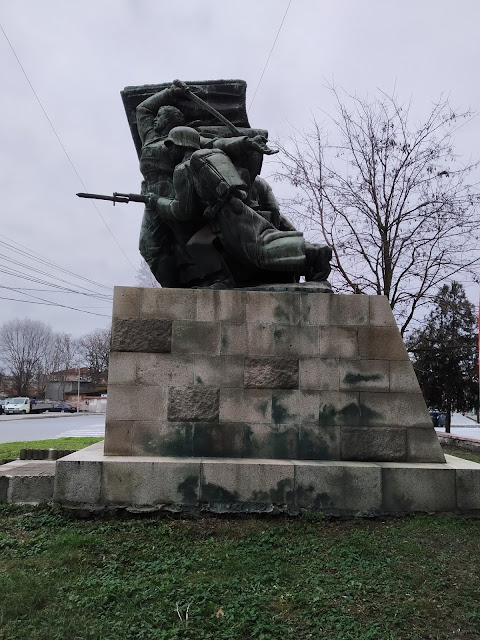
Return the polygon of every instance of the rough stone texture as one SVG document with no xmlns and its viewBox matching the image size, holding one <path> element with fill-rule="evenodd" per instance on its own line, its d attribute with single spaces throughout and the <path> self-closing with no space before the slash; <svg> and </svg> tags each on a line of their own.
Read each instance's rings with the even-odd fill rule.
<svg viewBox="0 0 480 640">
<path fill-rule="evenodd" d="M 154 289 L 116 288 L 115 293 L 111 363 L 105 449 L 109 455 L 194 456 L 268 458 L 322 460 L 444 462 L 444 458 L 430 420 L 415 374 L 386 298 L 379 296 L 318 294 L 306 291 L 180 289 Z M 159 341 L 148 327 L 171 328 L 171 341 L 159 350 Z"/>
<path fill-rule="evenodd" d="M 376 462 L 355 462 L 264 459 L 139 456 L 104 456 L 100 442 L 57 461 L 54 501 L 67 508 L 95 511 L 119 507 L 151 510 L 162 509 L 225 512 L 258 511 L 272 513 L 281 511 L 296 514 L 305 509 L 320 509 L 327 515 L 375 515 L 423 512 L 480 513 L 480 465 L 447 455 L 447 464 Z M 31 502 L 32 495 L 22 496 Z"/>
<path fill-rule="evenodd" d="M 172 344 L 174 353 L 183 354 L 201 354 L 218 355 L 220 352 L 220 323 L 214 322 L 180 321 L 174 321 L 172 329 Z"/>
<path fill-rule="evenodd" d="M 172 322 L 168 320 L 158 319 L 120 318 L 113 318 L 112 324 L 111 351 L 150 352 L 167 353 L 171 351 L 172 331 Z"/>
<path fill-rule="evenodd" d="M 55 462 L 47 460 L 36 461 L 22 460 L 15 460 L 0 466 L 0 502 L 37 504 L 43 502 L 50 502 L 53 498 L 55 470 Z"/>
<path fill-rule="evenodd" d="M 406 429 L 398 428 L 362 428 L 342 427 L 341 432 L 341 460 L 369 461 L 405 461 L 407 457 Z"/>
<path fill-rule="evenodd" d="M 134 422 L 131 420 L 110 420 L 109 424 L 109 428 L 105 435 L 105 443 L 104 445 L 105 455 L 132 455 L 133 429 Z"/>
<path fill-rule="evenodd" d="M 103 455 L 103 441 L 57 461 L 56 465 L 54 495 L 54 500 L 65 506 L 71 505 L 79 508 L 90 505 L 102 505 L 101 486 Z"/>
<path fill-rule="evenodd" d="M 237 461 L 206 459 L 202 462 L 202 479 L 200 491 L 200 502 L 215 503 L 234 503 L 241 502 L 245 503 L 284 504 L 294 504 L 294 466 L 291 462 L 275 460 L 257 460 L 241 459 Z"/>
<path fill-rule="evenodd" d="M 299 364 L 298 359 L 277 357 L 266 357 L 262 358 L 246 358 L 244 365 L 244 388 L 269 388 L 292 389 L 298 388 L 299 384 Z"/>
<path fill-rule="evenodd" d="M 340 390 L 357 390 L 361 391 L 366 390 L 385 391 L 389 391 L 390 383 L 390 370 L 388 361 L 372 360 L 341 360 L 339 367 Z"/>
<path fill-rule="evenodd" d="M 297 506 L 301 508 L 325 510 L 329 512 L 350 513 L 374 513 L 380 511 L 382 504 L 382 469 L 377 465 L 359 462 L 341 463 L 304 462 L 296 465 L 295 497 Z"/>
<path fill-rule="evenodd" d="M 219 388 L 198 387 L 170 387 L 168 394 L 168 407 L 167 412 L 168 420 L 176 422 L 189 421 L 218 422 L 219 416 Z"/>
<path fill-rule="evenodd" d="M 298 443 L 298 427 L 294 425 L 277 425 L 273 426 L 270 424 L 251 424 L 245 426 L 244 457 L 251 458 L 294 459 L 299 458 Z"/>
<path fill-rule="evenodd" d="M 156 458 L 151 460 L 150 464 L 138 464 L 131 459 L 124 459 L 106 460 L 103 466 L 102 493 L 105 506 L 115 506 L 134 505 L 138 507 L 180 503 L 185 505 L 196 504 L 198 500 L 200 477 L 200 460 L 195 458 L 191 459 Z"/>
<path fill-rule="evenodd" d="M 383 502 L 383 510 L 390 512 L 404 512 L 427 511 L 447 512 L 456 510 L 455 469 L 449 467 L 445 468 L 441 465 L 418 464 L 398 465 L 387 463 L 382 466 Z"/>
</svg>

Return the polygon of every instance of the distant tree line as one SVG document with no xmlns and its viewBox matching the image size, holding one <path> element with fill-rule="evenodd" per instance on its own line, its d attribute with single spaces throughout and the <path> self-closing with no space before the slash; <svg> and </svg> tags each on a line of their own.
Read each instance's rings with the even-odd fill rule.
<svg viewBox="0 0 480 640">
<path fill-rule="evenodd" d="M 91 381 L 96 385 L 102 380 L 107 379 L 110 342 L 110 331 L 106 329 L 98 329 L 77 339 L 66 333 L 57 333 L 48 325 L 42 322 L 25 319 L 15 319 L 0 326 L 0 360 L 2 367 L 1 375 L 4 387 L 8 385 L 8 393 L 18 396 L 27 396 L 44 397 L 47 384 L 53 373 L 81 367 L 88 368 Z"/>
</svg>

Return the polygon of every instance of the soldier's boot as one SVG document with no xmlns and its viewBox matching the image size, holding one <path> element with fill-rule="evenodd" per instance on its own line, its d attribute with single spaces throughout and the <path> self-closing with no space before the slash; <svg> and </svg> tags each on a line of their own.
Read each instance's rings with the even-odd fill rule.
<svg viewBox="0 0 480 640">
<path fill-rule="evenodd" d="M 332 249 L 328 246 L 315 244 L 305 243 L 305 252 L 307 264 L 307 270 L 305 274 L 306 281 L 314 281 L 318 282 L 327 280 L 328 277 L 331 271 L 330 261 L 332 257 Z"/>
</svg>

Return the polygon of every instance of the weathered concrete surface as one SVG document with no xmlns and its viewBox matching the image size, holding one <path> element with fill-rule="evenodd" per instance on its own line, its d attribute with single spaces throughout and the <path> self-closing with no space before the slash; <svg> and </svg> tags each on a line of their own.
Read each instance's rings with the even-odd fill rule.
<svg viewBox="0 0 480 640">
<path fill-rule="evenodd" d="M 0 466 L 0 502 L 37 504 L 43 502 L 50 502 L 53 498 L 55 470 L 55 461 L 45 460 L 17 460 Z"/>
<path fill-rule="evenodd" d="M 466 513 L 480 515 L 480 465 L 447 455 L 445 463 L 350 462 L 346 461 L 250 458 L 129 456 L 104 456 L 101 449 L 102 442 L 57 461 L 54 501 L 67 508 L 95 511 L 114 509 L 234 512 L 282 512 L 296 514 L 312 509 L 320 510 L 327 515 L 364 515 L 401 514 L 417 512 Z"/>
<path fill-rule="evenodd" d="M 192 289 L 148 289 L 121 287 L 115 289 L 105 448 L 107 455 L 198 456 L 356 461 L 445 462 L 412 366 L 386 298 L 379 296 L 321 294 L 302 291 L 231 291 Z"/>
</svg>

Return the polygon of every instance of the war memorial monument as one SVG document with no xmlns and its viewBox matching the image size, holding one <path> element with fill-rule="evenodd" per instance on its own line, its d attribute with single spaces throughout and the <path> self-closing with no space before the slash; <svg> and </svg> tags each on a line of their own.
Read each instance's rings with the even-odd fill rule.
<svg viewBox="0 0 480 640">
<path fill-rule="evenodd" d="M 332 515 L 474 511 L 480 508 L 480 465 L 443 455 L 411 363 L 386 297 L 333 294 L 329 281 L 331 248 L 308 242 L 282 213 L 270 185 L 260 176 L 263 157 L 276 152 L 268 146 L 268 131 L 250 127 L 245 108 L 246 84 L 241 80 L 217 81 L 127 87 L 121 94 L 143 177 L 140 194 L 114 194 L 110 200 L 144 202 L 139 249 L 161 288 L 115 287 L 105 441 L 57 461 L 54 501 L 68 508 L 95 511 L 122 509 L 183 511 L 296 513 L 315 508 Z"/>
</svg>

